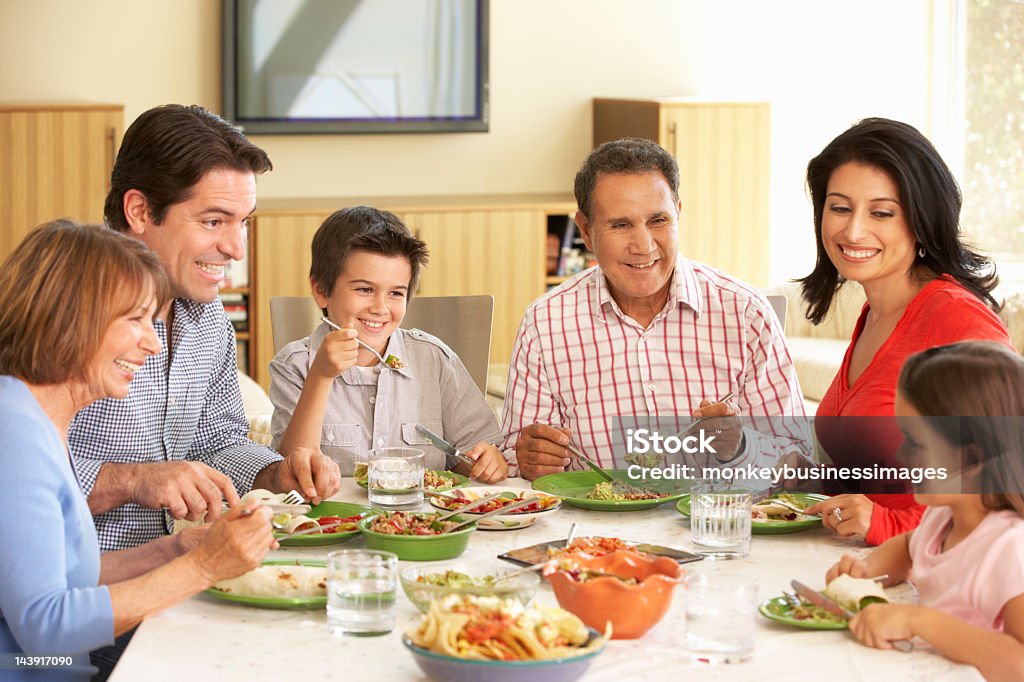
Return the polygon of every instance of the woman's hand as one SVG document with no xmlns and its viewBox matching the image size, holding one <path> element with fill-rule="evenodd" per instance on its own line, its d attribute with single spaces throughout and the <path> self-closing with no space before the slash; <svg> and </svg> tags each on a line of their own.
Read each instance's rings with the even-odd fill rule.
<svg viewBox="0 0 1024 682">
<path fill-rule="evenodd" d="M 823 526 L 839 535 L 847 537 L 865 537 L 869 529 L 873 513 L 874 503 L 864 495 L 856 494 L 842 494 L 815 504 L 805 509 L 804 514 L 821 514 Z"/>
<path fill-rule="evenodd" d="M 504 480 L 507 476 L 508 464 L 495 445 L 484 442 L 480 442 L 464 454 L 471 459 L 475 460 L 475 464 L 468 473 L 469 477 L 483 483 L 494 483 Z"/>
<path fill-rule="evenodd" d="M 270 521 L 272 514 L 268 507 L 256 504 L 234 507 L 208 528 L 195 548 L 187 555 L 202 575 L 212 584 L 224 579 L 236 577 L 259 566 L 267 551 L 279 546 L 274 538 Z"/>
</svg>

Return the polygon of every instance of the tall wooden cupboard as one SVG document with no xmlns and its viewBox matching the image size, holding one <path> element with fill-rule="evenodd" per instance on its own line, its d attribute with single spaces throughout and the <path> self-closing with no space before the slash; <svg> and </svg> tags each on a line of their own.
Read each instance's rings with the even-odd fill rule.
<svg viewBox="0 0 1024 682">
<path fill-rule="evenodd" d="M 33 226 L 58 218 L 70 218 L 82 222 L 98 223 L 102 221 L 103 203 L 109 187 L 110 175 L 123 127 L 123 105 L 74 103 L 70 104 L 0 104 L 0 259 L 5 258 Z"/>
</svg>

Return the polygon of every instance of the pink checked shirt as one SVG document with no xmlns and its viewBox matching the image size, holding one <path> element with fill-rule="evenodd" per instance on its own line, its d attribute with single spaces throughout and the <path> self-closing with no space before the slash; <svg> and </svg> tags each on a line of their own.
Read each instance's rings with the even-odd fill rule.
<svg viewBox="0 0 1024 682">
<path fill-rule="evenodd" d="M 732 391 L 741 417 L 800 417 L 787 420 L 760 420 L 761 428 L 755 431 L 745 422 L 746 447 L 733 465 L 770 466 L 781 453 L 795 450 L 810 455 L 802 396 L 779 323 L 765 297 L 750 286 L 715 269 L 679 257 L 667 304 L 646 329 L 623 313 L 610 294 L 600 266 L 582 272 L 533 302 L 524 315 L 512 353 L 502 423 L 505 455 L 515 462 L 514 449 L 520 430 L 534 422 L 567 427 L 585 455 L 606 467 L 613 466 L 612 452 L 624 450 L 620 434 L 618 445 L 613 445 L 612 434 L 619 430 L 618 416 L 680 418 L 684 425 L 704 397 L 714 401 Z M 577 461 L 570 468 L 582 468 Z"/>
</svg>

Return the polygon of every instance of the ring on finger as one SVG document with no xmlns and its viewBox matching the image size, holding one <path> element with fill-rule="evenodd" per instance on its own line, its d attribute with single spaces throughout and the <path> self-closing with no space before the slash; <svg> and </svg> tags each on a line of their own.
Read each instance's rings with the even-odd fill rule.
<svg viewBox="0 0 1024 682">
<path fill-rule="evenodd" d="M 842 514 L 841 509 L 837 507 L 833 509 L 832 514 L 837 523 L 842 521 Z"/>
</svg>

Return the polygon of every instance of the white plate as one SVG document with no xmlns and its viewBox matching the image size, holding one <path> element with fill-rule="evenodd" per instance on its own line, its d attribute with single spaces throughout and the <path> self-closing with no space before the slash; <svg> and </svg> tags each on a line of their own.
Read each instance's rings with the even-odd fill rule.
<svg viewBox="0 0 1024 682">
<path fill-rule="evenodd" d="M 479 486 L 459 488 L 441 493 L 447 496 L 456 496 L 461 495 L 471 501 L 499 492 L 508 493 L 515 495 L 522 494 L 526 497 L 533 497 L 558 500 L 558 504 L 540 511 L 517 511 L 506 514 L 500 514 L 481 521 L 478 528 L 482 530 L 515 530 L 531 526 L 541 518 L 554 513 L 561 507 L 561 498 L 539 491 L 529 490 L 504 489 L 493 487 Z M 441 505 L 436 497 L 430 496 L 430 504 L 439 509 L 446 510 L 447 508 Z M 464 513 L 468 516 L 482 515 L 484 512 L 470 510 Z"/>
</svg>

